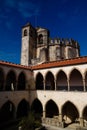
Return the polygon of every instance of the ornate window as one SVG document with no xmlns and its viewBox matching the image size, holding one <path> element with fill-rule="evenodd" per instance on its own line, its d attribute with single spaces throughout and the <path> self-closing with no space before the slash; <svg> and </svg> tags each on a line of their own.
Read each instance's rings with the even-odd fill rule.
<svg viewBox="0 0 87 130">
<path fill-rule="evenodd" d="M 39 44 L 43 44 L 43 35 L 41 33 L 38 37 L 38 42 Z"/>
</svg>

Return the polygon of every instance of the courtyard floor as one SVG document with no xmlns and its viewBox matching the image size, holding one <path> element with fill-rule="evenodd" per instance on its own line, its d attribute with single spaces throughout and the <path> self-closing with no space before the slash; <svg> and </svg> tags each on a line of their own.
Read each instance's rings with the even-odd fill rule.
<svg viewBox="0 0 87 130">
<path fill-rule="evenodd" d="M 48 129 L 46 130 L 77 130 L 75 129 L 79 126 L 77 124 L 73 124 L 69 126 L 64 128 L 52 126 L 44 124 L 42 125 L 44 126 Z M 83 130 L 87 130 L 87 129 L 84 128 Z M 78 130 L 80 130 L 79 128 Z"/>
</svg>

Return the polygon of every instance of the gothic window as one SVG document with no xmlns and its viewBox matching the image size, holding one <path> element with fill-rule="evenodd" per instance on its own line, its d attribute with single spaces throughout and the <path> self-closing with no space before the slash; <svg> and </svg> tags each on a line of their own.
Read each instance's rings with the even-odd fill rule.
<svg viewBox="0 0 87 130">
<path fill-rule="evenodd" d="M 25 29 L 24 32 L 24 36 L 27 36 L 27 29 Z"/>
<path fill-rule="evenodd" d="M 43 44 L 43 35 L 41 33 L 38 37 L 38 42 L 39 44 Z"/>
</svg>

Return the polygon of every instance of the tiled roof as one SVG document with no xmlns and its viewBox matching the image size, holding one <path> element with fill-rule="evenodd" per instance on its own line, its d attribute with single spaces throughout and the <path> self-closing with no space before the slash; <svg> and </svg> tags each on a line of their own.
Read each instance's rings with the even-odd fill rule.
<svg viewBox="0 0 87 130">
<path fill-rule="evenodd" d="M 16 64 L 9 62 L 4 61 L 0 61 L 0 65 L 7 66 L 9 66 L 19 68 L 31 70 L 31 66 L 26 66 L 18 64 Z"/>
<path fill-rule="evenodd" d="M 83 56 L 85 57 L 80 57 L 76 58 L 63 60 L 50 62 L 45 63 L 33 66 L 32 67 L 33 70 L 43 69 L 57 67 L 68 66 L 72 65 L 85 64 L 87 63 L 87 56 Z"/>
<path fill-rule="evenodd" d="M 7 66 L 9 66 L 19 68 L 30 70 L 34 70 L 43 69 L 57 67 L 69 66 L 74 65 L 87 64 L 87 56 L 83 56 L 85 57 L 80 57 L 76 58 L 63 60 L 57 61 L 48 62 L 40 64 L 33 66 L 26 66 L 18 64 L 16 64 L 9 62 L 4 61 L 0 61 L 0 65 Z"/>
</svg>

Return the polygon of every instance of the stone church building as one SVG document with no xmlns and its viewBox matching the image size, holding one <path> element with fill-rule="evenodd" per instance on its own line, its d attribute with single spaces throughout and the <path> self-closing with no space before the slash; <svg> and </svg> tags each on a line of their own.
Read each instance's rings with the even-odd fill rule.
<svg viewBox="0 0 87 130">
<path fill-rule="evenodd" d="M 21 64 L 15 64 L 3 61 L 0 61 L 0 125 L 4 122 L 11 121 L 15 119 L 18 119 L 24 116 L 27 116 L 30 110 L 34 110 L 35 113 L 39 113 L 41 115 L 42 119 L 42 123 L 62 127 L 66 124 L 68 126 L 73 123 L 75 123 L 77 127 L 78 126 L 84 127 L 87 128 L 87 56 L 80 57 L 80 47 L 77 41 L 76 41 L 72 39 L 61 39 L 59 38 L 51 39 L 49 30 L 44 28 L 39 27 L 35 28 L 30 24 L 28 24 L 22 27 L 22 36 L 21 59 Z"/>
<path fill-rule="evenodd" d="M 28 24 L 23 27 L 22 30 L 22 43 L 21 60 L 21 64 L 24 65 L 28 66 L 28 65 L 32 64 L 32 65 L 44 63 L 45 62 L 56 61 L 60 60 L 73 58 L 78 57 L 80 56 L 80 52 L 79 45 L 76 40 L 70 39 L 62 39 L 58 38 L 52 39 L 50 38 L 50 34 L 49 30 L 44 28 L 38 27 L 36 28 L 32 27 L 32 25 L 28 23 Z"/>
</svg>

